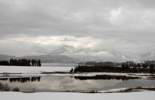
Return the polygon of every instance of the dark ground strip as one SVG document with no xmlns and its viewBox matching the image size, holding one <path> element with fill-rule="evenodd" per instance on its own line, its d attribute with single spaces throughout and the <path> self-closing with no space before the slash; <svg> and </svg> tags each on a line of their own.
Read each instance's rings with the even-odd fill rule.
<svg viewBox="0 0 155 100">
<path fill-rule="evenodd" d="M 107 75 L 96 75 L 94 76 L 74 76 L 75 79 L 84 80 L 100 80 L 105 79 L 112 80 L 110 79 L 123 80 L 136 79 L 141 79 L 139 77 L 125 76 L 121 76 Z"/>
</svg>

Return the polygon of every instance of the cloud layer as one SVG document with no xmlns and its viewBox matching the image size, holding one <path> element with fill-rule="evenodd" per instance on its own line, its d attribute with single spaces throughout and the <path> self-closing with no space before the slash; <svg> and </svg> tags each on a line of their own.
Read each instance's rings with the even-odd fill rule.
<svg viewBox="0 0 155 100">
<path fill-rule="evenodd" d="M 155 22 L 155 0 L 90 0 L 27 0 L 0 0 L 0 52 L 3 54 L 8 54 L 22 56 L 22 55 L 45 54 L 60 54 L 73 56 L 77 57 L 82 56 L 91 57 L 97 58 L 97 60 L 130 60 L 155 59 L 153 55 L 155 50 L 154 44 L 155 28 L 154 30 Z"/>
</svg>

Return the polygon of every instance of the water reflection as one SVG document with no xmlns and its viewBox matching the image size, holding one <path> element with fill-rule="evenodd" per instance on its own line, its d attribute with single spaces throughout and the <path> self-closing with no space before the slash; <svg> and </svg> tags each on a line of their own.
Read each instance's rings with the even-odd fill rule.
<svg viewBox="0 0 155 100">
<path fill-rule="evenodd" d="M 9 78 L 9 81 L 12 82 L 21 82 L 22 83 L 27 82 L 40 81 L 40 77 L 23 77 L 21 78 Z"/>
<path fill-rule="evenodd" d="M 10 78 L 0 78 L 0 81 L 9 81 L 10 83 L 15 82 L 19 82 L 23 83 L 28 82 L 38 81 L 39 82 L 41 77 L 39 76 L 35 77 L 24 77 Z"/>
<path fill-rule="evenodd" d="M 11 77 L 12 76 L 5 77 L 1 77 L 0 80 L 0 91 L 12 91 L 31 92 L 70 92 L 92 92 L 104 91 L 111 89 L 123 88 L 127 88 L 148 87 L 154 88 L 155 86 L 155 80 L 141 79 L 136 79 L 122 80 L 110 79 L 112 80 L 104 79 L 97 80 L 91 79 L 83 80 L 75 79 L 74 75 L 70 74 L 47 74 L 33 75 L 29 76 L 20 74 L 22 75 L 19 75 Z"/>
</svg>

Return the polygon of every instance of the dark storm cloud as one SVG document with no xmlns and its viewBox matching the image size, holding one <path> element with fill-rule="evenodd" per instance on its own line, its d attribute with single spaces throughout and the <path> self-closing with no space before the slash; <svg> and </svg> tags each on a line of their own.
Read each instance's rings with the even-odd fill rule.
<svg viewBox="0 0 155 100">
<path fill-rule="evenodd" d="M 70 0 L 58 1 L 55 0 L 55 2 L 52 0 L 54 2 L 51 2 L 51 0 L 40 1 L 30 0 L 14 0 L 11 2 L 7 2 L 8 0 L 3 1 L 1 0 L 1 21 L 2 19 L 1 23 L 3 27 L 8 26 L 18 28 L 14 30 L 19 30 L 18 27 L 22 28 L 41 28 L 46 29 L 53 25 L 53 27 L 69 24 L 74 24 L 72 23 L 79 24 L 96 24 L 98 25 L 103 24 L 107 25 L 108 23 L 104 17 L 109 14 L 108 13 L 109 9 L 112 9 L 117 7 L 124 6 L 124 3 L 122 6 L 122 3 L 118 0 L 118 2 L 112 3 L 114 1 L 100 0 L 85 0 L 85 2 L 81 1 Z M 137 4 L 138 3 L 134 2 L 131 5 Z M 123 0 L 122 2 L 125 1 L 127 0 Z M 128 5 L 128 2 L 125 4 Z M 100 21 L 102 21 L 103 20 L 102 24 Z M 133 1 L 131 0 L 130 0 L 131 2 Z M 140 5 L 142 5 L 141 2 Z M 59 27 L 60 29 L 62 28 L 60 27 Z M 116 4 L 117 6 L 114 5 Z M 86 19 L 89 18 L 91 19 Z M 132 0 L 134 1 L 136 0 Z"/>
<path fill-rule="evenodd" d="M 118 0 L 117 2 L 112 0 L 111 1 L 107 0 L 87 0 L 83 1 L 79 0 L 64 0 L 60 2 L 59 0 L 43 0 L 45 1 L 39 0 L 11 0 L 13 1 L 7 0 L 1 0 L 0 3 L 0 14 L 1 12 L 0 21 L 0 33 L 1 35 L 12 34 L 30 34 L 28 35 L 35 34 L 40 34 L 38 35 L 47 34 L 77 34 L 81 34 L 85 33 L 90 34 L 94 34 L 98 33 L 100 35 L 101 33 L 105 33 L 108 31 L 119 31 L 121 30 L 117 30 L 121 27 L 117 27 L 113 29 L 113 25 L 109 22 L 110 15 L 109 14 L 110 10 L 119 8 L 120 7 L 131 7 L 135 5 L 135 9 L 139 7 L 142 9 L 143 8 L 147 8 L 150 6 L 148 5 L 153 5 L 154 0 Z M 131 15 L 138 12 L 134 12 L 134 8 L 133 10 L 133 14 L 132 12 Z M 127 27 L 122 27 L 125 28 Z"/>
<path fill-rule="evenodd" d="M 155 31 L 154 27 L 155 23 L 155 1 L 153 0 L 90 0 L 0 0 L 0 46 L 0 52 L 10 54 L 22 55 L 15 51 L 24 51 L 28 54 L 56 53 L 60 54 L 75 55 L 98 56 L 102 55 L 103 58 L 107 57 L 112 58 L 118 57 L 124 59 L 128 59 L 133 57 L 136 59 L 141 59 L 141 56 L 150 53 L 152 54 L 155 49 L 153 46 L 155 41 L 153 37 L 155 36 Z M 85 43 L 85 47 L 83 46 Z"/>
</svg>

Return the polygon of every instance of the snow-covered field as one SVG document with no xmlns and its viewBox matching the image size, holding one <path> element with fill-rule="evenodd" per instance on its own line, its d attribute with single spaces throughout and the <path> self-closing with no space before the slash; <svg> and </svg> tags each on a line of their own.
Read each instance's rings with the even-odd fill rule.
<svg viewBox="0 0 155 100">
<path fill-rule="evenodd" d="M 0 92 L 0 100 L 154 100 L 155 96 L 155 92 L 147 91 L 143 92 L 139 92 L 125 93 L 101 93 L 95 94 L 79 93 L 54 93 L 56 92 L 51 93 L 47 92 L 43 93 L 27 93 L 29 94 L 24 93 L 8 92 Z"/>
<path fill-rule="evenodd" d="M 73 67 L 53 67 L 55 66 L 51 67 L 53 66 L 48 66 L 34 67 L 19 66 L 0 66 L 0 73 L 6 73 L 4 72 L 11 73 L 36 73 L 47 72 L 62 71 L 69 72 L 69 70 Z"/>
</svg>

